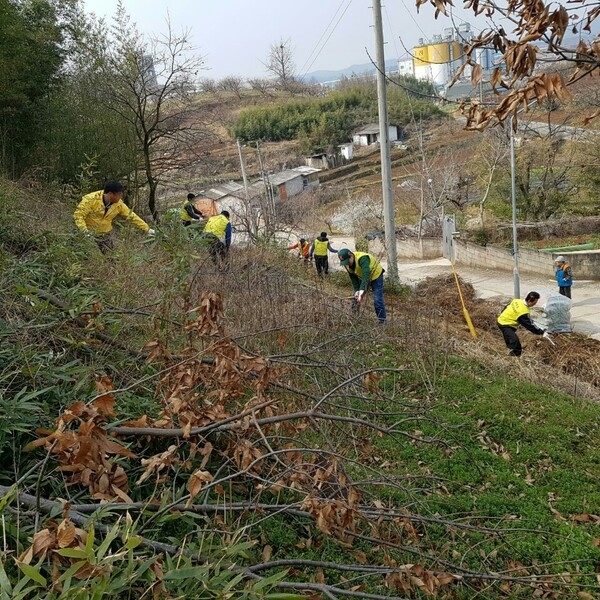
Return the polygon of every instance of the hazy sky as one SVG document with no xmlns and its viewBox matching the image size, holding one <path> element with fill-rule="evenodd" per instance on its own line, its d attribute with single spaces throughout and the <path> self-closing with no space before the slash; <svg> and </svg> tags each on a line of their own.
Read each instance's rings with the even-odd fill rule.
<svg viewBox="0 0 600 600">
<path fill-rule="evenodd" d="M 271 45 L 289 40 L 294 52 L 294 58 L 299 75 L 319 70 L 334 70 L 369 62 L 368 52 L 375 61 L 372 2 L 367 0 L 122 0 L 123 5 L 141 33 L 149 35 L 166 32 L 168 15 L 175 33 L 190 29 L 192 42 L 205 59 L 206 77 L 218 79 L 228 75 L 247 77 L 266 76 L 264 65 Z M 421 7 L 421 13 L 417 15 L 413 0 L 385 0 L 382 9 L 386 59 L 397 58 L 418 43 L 417 39 L 443 33 L 443 29 L 451 26 L 451 21 L 443 17 L 435 20 L 432 5 Z M 83 0 L 86 12 L 111 19 L 115 12 L 117 0 Z M 483 25 L 461 9 L 456 9 L 454 15 L 456 24 L 469 20 L 474 30 Z"/>
</svg>

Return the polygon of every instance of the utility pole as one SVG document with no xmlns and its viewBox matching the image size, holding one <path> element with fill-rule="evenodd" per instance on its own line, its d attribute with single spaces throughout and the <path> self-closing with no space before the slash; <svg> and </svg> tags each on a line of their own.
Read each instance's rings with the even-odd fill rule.
<svg viewBox="0 0 600 600">
<path fill-rule="evenodd" d="M 238 150 L 241 168 L 242 175 L 246 198 L 247 201 L 249 198 L 248 182 L 245 165 L 244 157 L 242 151 L 241 145 L 239 139 L 236 140 Z"/>
<path fill-rule="evenodd" d="M 513 236 L 513 248 L 514 268 L 513 272 L 514 278 L 514 298 L 520 298 L 520 282 L 518 262 L 517 222 L 516 191 L 516 175 L 515 152 L 514 133 L 513 128 L 514 122 L 514 118 L 512 115 L 509 120 L 510 150 L 511 178 L 511 196 L 512 214 Z"/>
<path fill-rule="evenodd" d="M 399 282 L 397 259 L 395 227 L 395 218 L 392 188 L 390 147 L 388 117 L 384 49 L 381 4 L 381 0 L 373 0 L 374 25 L 375 33 L 376 52 L 377 82 L 381 161 L 385 240 L 387 249 L 389 278 L 394 283 Z"/>
</svg>

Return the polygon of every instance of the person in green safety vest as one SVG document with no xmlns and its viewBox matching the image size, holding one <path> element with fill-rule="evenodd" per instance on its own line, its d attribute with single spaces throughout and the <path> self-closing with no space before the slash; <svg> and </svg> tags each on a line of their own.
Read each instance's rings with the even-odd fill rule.
<svg viewBox="0 0 600 600">
<path fill-rule="evenodd" d="M 310 260 L 314 256 L 317 273 L 320 276 L 328 274 L 329 269 L 328 256 L 328 251 L 337 254 L 338 251 L 333 248 L 328 240 L 326 232 L 321 232 L 319 236 L 314 240 L 310 247 L 309 256 Z"/>
<path fill-rule="evenodd" d="M 550 337 L 546 330 L 537 326 L 532 320 L 530 316 L 530 309 L 537 304 L 540 297 L 538 292 L 532 291 L 526 296 L 525 300 L 518 298 L 511 301 L 503 310 L 497 319 L 497 323 L 503 335 L 506 346 L 508 347 L 512 356 L 519 357 L 522 353 L 522 346 L 516 332 L 519 325 L 521 325 L 536 335 L 541 335 L 550 339 Z"/>
<path fill-rule="evenodd" d="M 375 256 L 365 252 L 353 252 L 346 248 L 342 248 L 337 253 L 341 265 L 345 268 L 349 275 L 355 291 L 354 300 L 360 305 L 364 294 L 370 285 L 373 292 L 374 304 L 374 309 L 380 324 L 385 324 L 386 320 L 386 310 L 383 295 L 383 279 L 384 269 Z"/>
</svg>

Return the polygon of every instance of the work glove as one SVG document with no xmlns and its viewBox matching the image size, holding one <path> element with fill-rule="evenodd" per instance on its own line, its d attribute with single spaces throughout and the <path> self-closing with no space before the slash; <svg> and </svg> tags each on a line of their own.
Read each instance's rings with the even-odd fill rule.
<svg viewBox="0 0 600 600">
<path fill-rule="evenodd" d="M 543 331 L 545 332 L 542 335 L 542 337 L 547 339 L 549 343 L 553 346 L 556 346 L 555 342 L 553 341 L 551 337 L 547 331 Z"/>
<path fill-rule="evenodd" d="M 364 294 L 364 290 L 359 290 L 355 292 L 354 297 L 358 303 L 360 303 Z"/>
<path fill-rule="evenodd" d="M 147 235 L 150 236 L 154 236 L 155 234 L 155 230 L 151 228 L 149 228 L 147 232 Z"/>
</svg>

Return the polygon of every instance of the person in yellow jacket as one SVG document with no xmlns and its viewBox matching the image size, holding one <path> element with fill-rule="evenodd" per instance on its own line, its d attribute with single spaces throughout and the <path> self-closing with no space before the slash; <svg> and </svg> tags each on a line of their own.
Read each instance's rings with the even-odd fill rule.
<svg viewBox="0 0 600 600">
<path fill-rule="evenodd" d="M 327 275 L 329 270 L 328 256 L 328 252 L 337 253 L 338 251 L 333 248 L 330 243 L 326 232 L 321 232 L 319 236 L 314 240 L 310 247 L 310 252 L 309 254 L 310 258 L 315 257 L 315 265 L 318 275 L 322 277 L 323 274 Z"/>
<path fill-rule="evenodd" d="M 209 245 L 209 251 L 216 265 L 225 260 L 232 241 L 232 227 L 230 221 L 230 214 L 227 210 L 223 210 L 220 214 L 210 217 L 205 225 L 202 237 Z"/>
<path fill-rule="evenodd" d="M 112 222 L 118 216 L 125 218 L 149 235 L 154 235 L 155 231 L 122 201 L 124 188 L 120 182 L 110 181 L 105 185 L 103 189 L 83 196 L 74 213 L 74 221 L 79 230 L 89 236 L 94 237 L 100 249 L 104 253 L 113 248 L 114 242 L 112 235 Z"/>
<path fill-rule="evenodd" d="M 374 309 L 380 324 L 385 324 L 386 320 L 386 310 L 383 295 L 383 278 L 384 270 L 377 258 L 370 254 L 365 252 L 351 251 L 347 248 L 342 248 L 337 253 L 340 262 L 340 266 L 344 267 L 348 273 L 355 291 L 354 299 L 359 305 L 366 290 L 370 286 L 373 292 L 374 304 Z"/>
<path fill-rule="evenodd" d="M 521 356 L 522 352 L 522 346 L 516 332 L 520 324 L 534 334 L 550 338 L 545 329 L 539 327 L 531 320 L 530 313 L 531 307 L 535 306 L 539 300 L 540 296 L 538 292 L 533 291 L 528 293 L 524 301 L 518 298 L 511 301 L 503 310 L 496 320 L 503 335 L 506 345 L 509 349 L 512 356 Z"/>
</svg>

